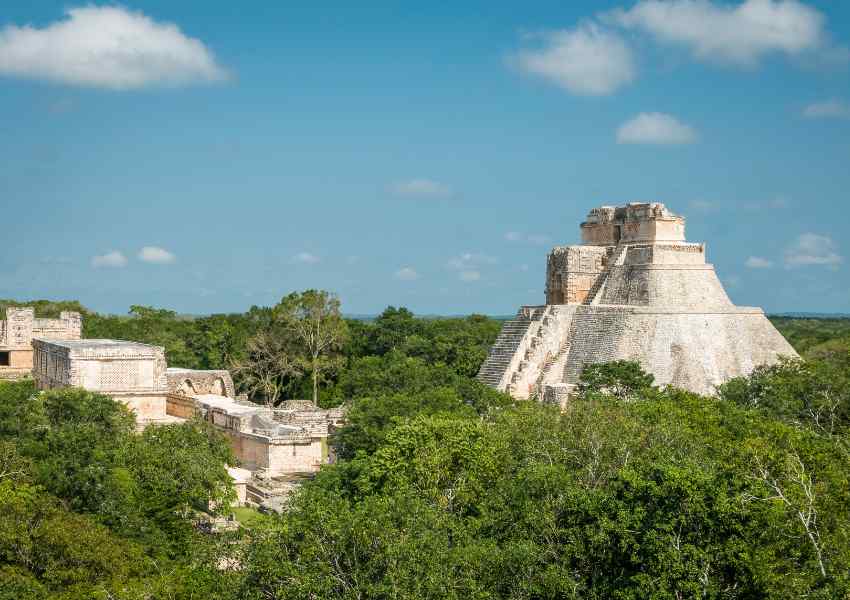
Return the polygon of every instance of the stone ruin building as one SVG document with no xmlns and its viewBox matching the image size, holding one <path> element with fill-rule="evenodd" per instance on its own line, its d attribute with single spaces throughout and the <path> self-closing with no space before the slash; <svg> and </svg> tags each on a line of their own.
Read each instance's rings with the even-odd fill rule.
<svg viewBox="0 0 850 600">
<path fill-rule="evenodd" d="M 780 356 L 797 356 L 796 352 L 771 324 L 759 308 L 735 306 L 728 297 L 711 264 L 706 264 L 706 244 L 685 241 L 685 219 L 672 213 L 661 203 L 633 203 L 619 207 L 602 206 L 591 210 L 581 228 L 582 245 L 556 246 L 547 256 L 545 305 L 521 307 L 515 318 L 506 322 L 476 378 L 521 400 L 533 397 L 563 406 L 578 381 L 585 364 L 634 359 L 662 385 L 671 385 L 702 394 L 713 394 L 716 386 L 734 377 L 748 374 L 758 365 L 775 363 Z"/>
<path fill-rule="evenodd" d="M 230 373 L 225 370 L 198 370 L 167 367 L 164 348 L 136 342 L 104 339 L 52 339 L 32 338 L 32 374 L 40 390 L 73 386 L 108 395 L 123 403 L 134 412 L 140 430 L 151 424 L 175 423 L 199 416 L 219 429 L 228 439 L 241 467 L 229 467 L 239 501 L 279 508 L 287 495 L 300 481 L 310 476 L 331 460 L 328 437 L 343 421 L 342 409 L 322 410 L 307 401 L 289 401 L 274 409 L 248 402 L 245 397 L 237 397 Z"/>
<path fill-rule="evenodd" d="M 0 320 L 0 379 L 15 379 L 29 375 L 33 367 L 33 349 L 32 342 L 34 338 L 42 338 L 60 340 L 78 340 L 81 336 L 81 315 L 76 312 L 62 312 L 59 319 L 36 318 L 33 307 L 6 307 L 6 320 Z"/>
</svg>

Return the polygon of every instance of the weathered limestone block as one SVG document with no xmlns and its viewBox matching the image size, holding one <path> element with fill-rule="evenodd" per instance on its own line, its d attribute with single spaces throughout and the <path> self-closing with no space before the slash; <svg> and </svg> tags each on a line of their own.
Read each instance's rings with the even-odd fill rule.
<svg viewBox="0 0 850 600">
<path fill-rule="evenodd" d="M 548 404 L 560 407 L 561 409 L 565 409 L 567 404 L 570 393 L 575 386 L 564 383 L 557 383 L 545 385 L 543 389 L 542 400 L 544 404 Z"/>
</svg>

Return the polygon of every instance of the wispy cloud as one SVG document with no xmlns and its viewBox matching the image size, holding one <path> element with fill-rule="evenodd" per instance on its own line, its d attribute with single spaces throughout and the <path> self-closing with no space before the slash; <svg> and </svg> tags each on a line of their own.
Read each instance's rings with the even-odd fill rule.
<svg viewBox="0 0 850 600">
<path fill-rule="evenodd" d="M 694 143 L 697 139 L 697 132 L 691 127 L 681 122 L 672 115 L 655 112 L 653 113 L 642 113 L 622 124 L 616 132 L 616 139 L 618 144 L 680 145 Z"/>
<path fill-rule="evenodd" d="M 785 250 L 784 261 L 786 267 L 793 267 L 819 265 L 836 266 L 843 262 L 843 258 L 838 252 L 837 244 L 828 236 L 811 233 L 804 233 L 790 246 Z"/>
<path fill-rule="evenodd" d="M 137 255 L 138 259 L 144 262 L 158 264 L 170 264 L 176 261 L 176 256 L 172 253 L 160 247 L 152 246 L 146 246 L 141 249 Z"/>
<path fill-rule="evenodd" d="M 829 41 L 824 28 L 825 18 L 819 11 L 796 0 L 748 0 L 739 4 L 720 3 L 707 0 L 641 0 L 629 9 L 617 9 L 604 15 L 603 20 L 621 27 L 645 32 L 658 42 L 668 44 L 677 44 L 690 49 L 694 57 L 700 60 L 744 66 L 754 66 L 765 56 L 772 53 L 796 55 L 809 51 L 829 49 Z"/>
<path fill-rule="evenodd" d="M 296 264 L 316 264 L 322 261 L 319 257 L 309 252 L 303 251 L 305 252 L 300 252 L 293 256 L 290 260 L 291 263 Z"/>
<path fill-rule="evenodd" d="M 766 269 L 773 266 L 773 262 L 763 257 L 749 256 L 745 262 L 745 266 L 752 269 Z"/>
<path fill-rule="evenodd" d="M 395 182 L 389 186 L 390 192 L 397 196 L 406 197 L 433 198 L 448 198 L 453 195 L 453 191 L 451 187 L 445 184 L 430 179 L 420 178 L 405 181 Z"/>
<path fill-rule="evenodd" d="M 498 259 L 494 257 L 481 253 L 474 253 L 468 252 L 455 257 L 450 258 L 447 264 L 448 268 L 457 272 L 458 279 L 465 282 L 470 282 L 479 281 L 482 277 L 482 268 L 489 265 L 494 265 L 498 263 Z"/>
<path fill-rule="evenodd" d="M 787 197 L 779 195 L 765 202 L 747 202 L 741 205 L 742 209 L 749 211 L 778 210 L 788 208 L 792 202 Z"/>
<path fill-rule="evenodd" d="M 803 116 L 812 119 L 824 119 L 829 118 L 850 119 L 850 104 L 836 99 L 832 99 L 824 101 L 813 103 L 805 107 L 803 111 Z"/>
<path fill-rule="evenodd" d="M 509 59 L 509 63 L 526 72 L 543 78 L 574 94 L 594 96 L 609 95 L 634 80 L 637 72 L 632 52 L 626 43 L 615 33 L 607 30 L 595 23 L 586 23 L 576 28 L 543 33 L 529 37 L 542 41 L 539 47 L 521 50 Z"/>
<path fill-rule="evenodd" d="M 450 258 L 446 265 L 453 270 L 473 270 L 482 265 L 492 265 L 498 263 L 498 259 L 494 257 L 481 253 L 465 253 L 458 256 Z"/>
<path fill-rule="evenodd" d="M 701 200 L 693 200 L 689 202 L 689 207 L 693 210 L 700 212 L 706 213 L 714 211 L 716 208 L 716 203 L 711 201 Z"/>
<path fill-rule="evenodd" d="M 404 281 L 413 281 L 419 279 L 419 274 L 414 268 L 407 266 L 401 268 L 394 273 L 394 277 L 399 280 Z"/>
<path fill-rule="evenodd" d="M 200 40 L 186 36 L 173 23 L 157 22 L 139 12 L 130 11 L 118 6 L 87 6 L 68 9 L 65 19 L 53 23 L 41 29 L 25 26 L 9 25 L 0 31 L 0 74 L 25 78 L 44 80 L 72 85 L 122 90 L 128 90 L 154 86 L 174 86 L 202 82 L 217 82 L 227 78 L 227 72 L 218 65 L 212 53 Z"/>
<path fill-rule="evenodd" d="M 119 251 L 112 250 L 102 255 L 97 255 L 91 258 L 91 265 L 96 268 L 118 268 L 125 267 L 128 262 L 127 258 Z"/>
<path fill-rule="evenodd" d="M 513 231 L 510 231 L 504 234 L 504 239 L 510 242 L 525 242 L 537 245 L 544 245 L 550 242 L 550 237 L 544 234 L 531 233 L 531 234 Z"/>
</svg>

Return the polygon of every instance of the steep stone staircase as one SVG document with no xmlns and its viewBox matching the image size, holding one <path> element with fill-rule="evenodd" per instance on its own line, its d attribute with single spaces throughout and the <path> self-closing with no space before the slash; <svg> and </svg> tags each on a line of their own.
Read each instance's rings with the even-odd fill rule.
<svg viewBox="0 0 850 600">
<path fill-rule="evenodd" d="M 599 304 L 604 292 L 606 283 L 614 266 L 621 266 L 624 262 L 627 245 L 618 244 L 609 255 L 606 268 L 599 276 L 589 291 L 587 296 L 583 303 L 586 305 Z"/>
<path fill-rule="evenodd" d="M 549 383 L 555 383 L 560 381 L 560 372 L 563 368 L 563 365 L 567 359 L 570 347 L 569 337 L 567 337 L 556 353 L 547 356 L 541 367 L 540 372 L 535 385 L 535 392 L 538 398 L 542 398 L 543 386 Z"/>
<path fill-rule="evenodd" d="M 503 390 L 511 383 L 512 377 L 505 377 L 510 373 L 511 376 L 517 364 L 516 356 L 522 349 L 524 338 L 530 333 L 534 333 L 538 330 L 545 311 L 545 307 L 523 307 L 518 313 L 516 318 L 505 322 L 487 358 L 477 374 L 477 379 L 488 386 Z"/>
</svg>

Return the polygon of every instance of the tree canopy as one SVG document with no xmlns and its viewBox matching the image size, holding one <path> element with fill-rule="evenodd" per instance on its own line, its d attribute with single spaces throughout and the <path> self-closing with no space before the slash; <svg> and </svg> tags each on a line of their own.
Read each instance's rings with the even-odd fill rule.
<svg viewBox="0 0 850 600">
<path fill-rule="evenodd" d="M 284 513 L 252 521 L 233 534 L 211 538 L 192 527 L 193 515 L 211 502 L 224 507 L 230 496 L 224 464 L 233 460 L 226 442 L 200 422 L 149 428 L 139 436 L 122 404 L 78 389 L 37 393 L 29 382 L 0 383 L 0 598 L 22 598 L 411 599 L 415 598 L 538 599 L 591 598 L 850 598 L 850 321 L 774 320 L 803 356 L 727 382 L 711 398 L 659 386 L 634 362 L 590 365 L 581 376 L 580 391 L 563 412 L 534 402 L 516 402 L 472 379 L 499 330 L 500 322 L 482 316 L 422 320 L 403 307 L 390 307 L 374 320 L 343 319 L 347 333 L 333 349 L 333 370 L 320 366 L 319 402 L 325 406 L 348 405 L 347 422 L 332 438 L 338 460 L 302 486 Z M 245 314 L 189 318 L 158 309 L 134 307 L 129 317 L 87 317 L 87 333 L 164 344 L 173 364 L 218 369 L 251 353 L 259 334 L 268 335 L 294 358 L 299 352 L 289 309 L 255 307 Z M 278 370 L 279 397 L 310 397 L 315 383 L 308 360 L 295 371 Z M 236 377 L 245 391 L 250 381 Z"/>
</svg>

